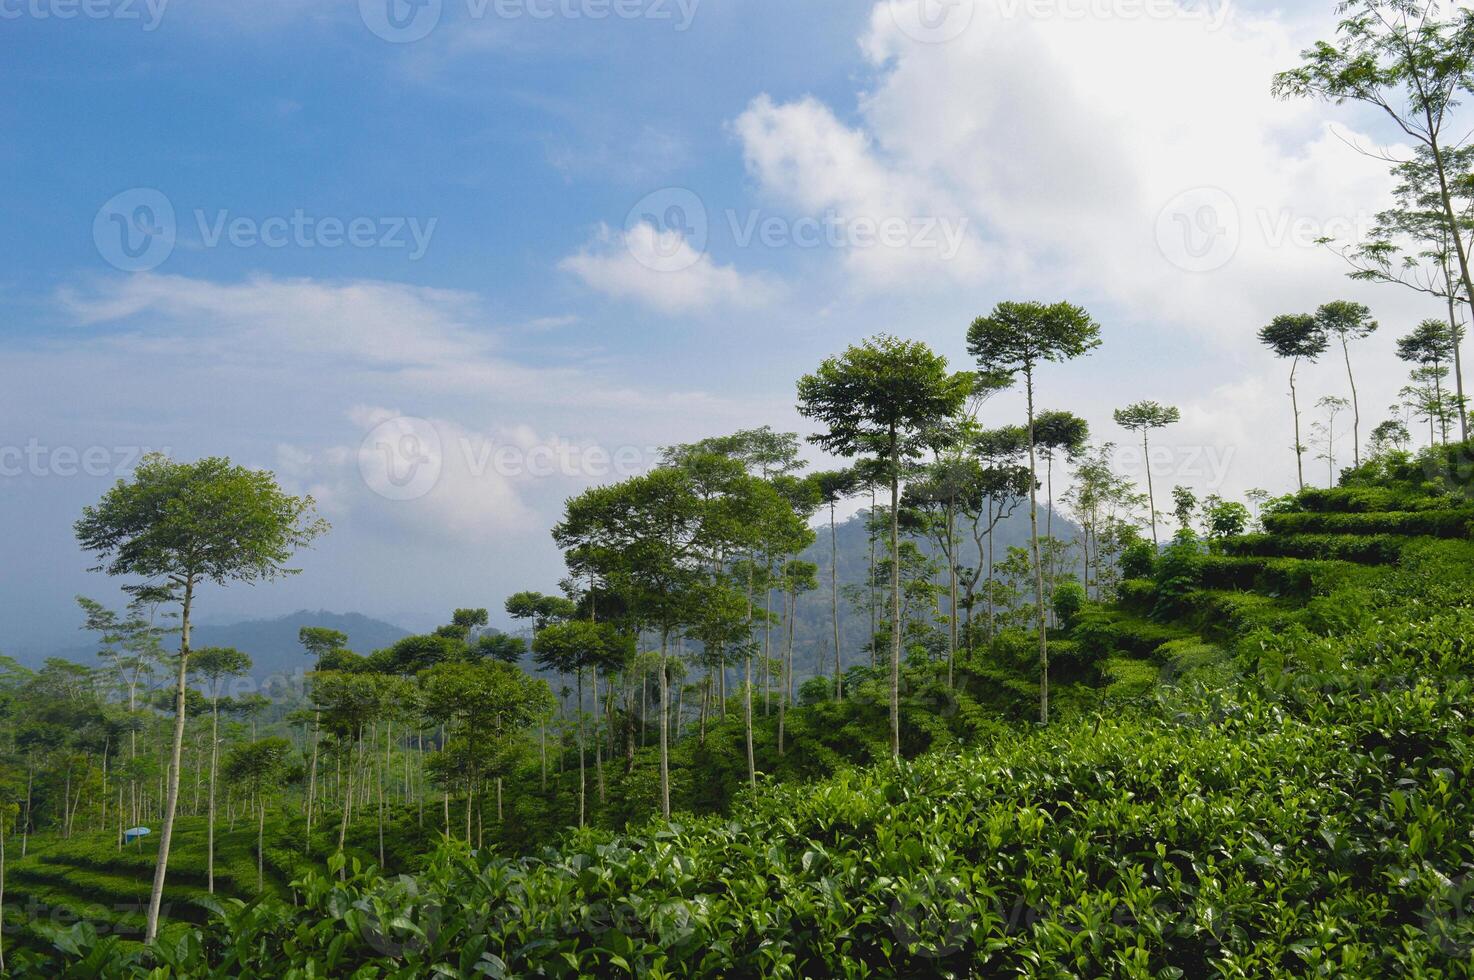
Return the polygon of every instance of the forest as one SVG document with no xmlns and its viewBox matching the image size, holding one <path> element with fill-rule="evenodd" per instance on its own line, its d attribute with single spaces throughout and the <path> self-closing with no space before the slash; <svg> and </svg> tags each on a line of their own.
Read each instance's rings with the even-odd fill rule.
<svg viewBox="0 0 1474 980">
<path fill-rule="evenodd" d="M 1416 150 L 1390 162 L 1399 193 L 1362 242 L 1325 242 L 1355 280 L 1422 293 L 1435 317 L 1380 323 L 1366 304 L 1338 298 L 1243 327 L 1242 345 L 1283 369 L 1297 483 L 1229 497 L 1127 476 L 1116 455 L 1171 436 L 1180 408 L 1132 394 L 1103 427 L 1072 411 L 1055 369 L 1099 350 L 1108 331 L 1082 304 L 1004 300 L 957 328 L 970 360 L 954 364 L 923 342 L 879 333 L 795 374 L 794 402 L 810 433 L 762 425 L 666 446 L 648 471 L 572 495 L 550 531 L 567 575 L 445 612 L 441 626 L 373 650 L 336 628 L 301 626 L 302 685 L 262 687 L 249 650 L 192 643 L 209 595 L 290 578 L 332 528 L 312 496 L 290 493 L 276 474 L 217 456 L 148 455 L 77 517 L 72 530 L 96 580 L 128 596 L 121 606 L 78 595 L 75 618 L 95 651 L 93 661 L 0 659 L 0 969 L 15 977 L 320 977 L 1467 976 L 1474 952 L 1474 464 L 1460 347 L 1473 310 L 1474 154 L 1452 130 L 1451 109 L 1474 88 L 1474 13 L 1361 0 L 1345 6 L 1338 32 L 1270 82 L 1279 98 L 1360 103 L 1386 115 Z M 1397 405 L 1359 402 L 1357 378 L 1406 372 Z M 1304 369 L 1318 361 L 1344 368 L 1344 387 L 1305 391 Z M 1396 363 L 1364 356 L 1367 338 L 1394 331 Z M 1022 395 L 1022 414 L 999 411 L 1001 393 Z"/>
</svg>

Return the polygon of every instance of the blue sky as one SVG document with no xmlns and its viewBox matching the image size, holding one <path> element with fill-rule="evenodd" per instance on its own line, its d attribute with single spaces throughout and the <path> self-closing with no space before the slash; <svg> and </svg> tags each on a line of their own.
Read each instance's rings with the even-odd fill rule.
<svg viewBox="0 0 1474 980">
<path fill-rule="evenodd" d="M 336 528 L 287 583 L 208 595 L 204 615 L 225 619 L 326 606 L 427 627 L 453 606 L 498 606 L 510 590 L 553 587 L 561 566 L 546 532 L 568 494 L 648 464 L 655 446 L 762 423 L 803 430 L 792 408 L 794 379 L 825 356 L 880 330 L 925 339 L 962 364 L 965 325 L 1001 298 L 1072 298 L 1104 324 L 1106 345 L 1086 362 L 1049 369 L 1041 400 L 1088 416 L 1102 440 L 1120 440 L 1109 409 L 1146 396 L 1183 407 L 1154 478 L 1232 495 L 1254 485 L 1282 490 L 1293 475 L 1282 369 L 1255 347 L 1251 332 L 1269 316 L 1343 296 L 1365 299 L 1387 325 L 1362 351 L 1364 428 L 1381 419 L 1402 375 L 1385 361 L 1395 332 L 1436 311 L 1413 296 L 1350 284 L 1315 236 L 1353 230 L 1386 201 L 1387 177 L 1343 140 L 1383 138 L 1377 122 L 1347 111 L 1270 100 L 1268 75 L 1334 22 L 1330 10 L 1141 0 L 963 0 L 838 3 L 694 0 L 445 0 L 415 9 L 402 0 L 264 0 L 245 9 L 216 0 L 89 0 L 0 0 L 0 178 L 7 190 L 0 240 L 0 524 L 9 557 L 0 571 L 0 650 L 65 640 L 76 623 L 72 595 L 117 596 L 74 546 L 69 525 L 144 448 L 272 467 L 292 490 L 314 493 Z M 1308 374 L 1308 395 L 1341 394 L 1345 377 L 1330 363 Z M 1013 421 L 1018 399 L 1005 395 L 987 408 L 994 421 Z M 406 42 L 384 26 L 392 13 L 425 37 Z M 421 487 L 406 467 L 419 458 L 435 472 Z"/>
</svg>

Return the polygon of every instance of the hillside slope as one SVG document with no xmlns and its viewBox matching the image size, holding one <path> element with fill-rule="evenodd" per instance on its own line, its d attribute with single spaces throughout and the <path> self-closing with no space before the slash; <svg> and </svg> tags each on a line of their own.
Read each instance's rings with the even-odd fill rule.
<svg viewBox="0 0 1474 980">
<path fill-rule="evenodd" d="M 1474 948 L 1474 922 L 1465 914 L 1474 857 L 1474 550 L 1463 500 L 1399 493 L 1372 503 L 1355 489 L 1304 495 L 1273 518 L 1265 537 L 1175 545 L 1126 590 L 1123 605 L 1082 610 L 1062 648 L 1069 671 L 1098 671 L 1104 685 L 1095 708 L 1048 727 L 991 727 L 975 746 L 837 774 L 822 782 L 762 787 L 729 816 L 683 819 L 619 836 L 586 832 L 535 858 L 509 859 L 447 847 L 424 875 L 389 880 L 356 868 L 344 883 L 316 873 L 301 882 L 299 909 L 276 903 L 231 907 L 194 942 L 157 951 L 179 975 L 326 975 L 953 976 L 974 975 L 1335 976 L 1466 975 Z M 107 975 L 128 975 L 134 961 L 103 939 L 92 949 L 116 956 Z M 1431 511 L 1457 513 L 1425 524 L 1406 515 Z M 64 956 L 33 967 L 58 970 Z"/>
</svg>

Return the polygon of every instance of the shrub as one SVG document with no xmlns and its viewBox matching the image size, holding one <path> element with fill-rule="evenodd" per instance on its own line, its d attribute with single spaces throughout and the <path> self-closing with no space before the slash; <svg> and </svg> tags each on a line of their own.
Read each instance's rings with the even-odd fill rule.
<svg viewBox="0 0 1474 980">
<path fill-rule="evenodd" d="M 1053 610 L 1062 626 L 1068 629 L 1084 605 L 1087 599 L 1085 589 L 1075 580 L 1066 580 L 1055 583 L 1052 599 Z"/>
<path fill-rule="evenodd" d="M 1155 602 L 1155 581 L 1148 579 L 1126 579 L 1117 584 L 1117 603 L 1124 609 L 1135 614 L 1149 614 Z"/>
<path fill-rule="evenodd" d="M 1102 665 L 1102 673 L 1107 681 L 1103 694 L 1107 701 L 1118 702 L 1144 699 L 1155 690 L 1159 673 L 1158 667 L 1151 662 L 1121 657 L 1107 658 Z"/>
<path fill-rule="evenodd" d="M 1132 543 L 1124 549 L 1118 563 L 1123 579 L 1140 579 L 1152 577 L 1157 555 L 1155 547 L 1149 542 L 1140 540 Z"/>
<path fill-rule="evenodd" d="M 1197 541 L 1187 536 L 1176 538 L 1163 552 L 1157 563 L 1155 576 L 1156 590 L 1156 601 L 1152 614 L 1159 619 L 1174 619 L 1186 611 L 1186 597 L 1201 585 L 1202 556 L 1201 548 Z"/>
</svg>

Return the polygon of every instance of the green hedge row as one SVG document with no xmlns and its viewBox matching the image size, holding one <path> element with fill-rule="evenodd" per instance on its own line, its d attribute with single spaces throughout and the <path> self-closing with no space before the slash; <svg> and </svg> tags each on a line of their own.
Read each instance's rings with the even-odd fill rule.
<svg viewBox="0 0 1474 980">
<path fill-rule="evenodd" d="M 1278 597 L 1293 597 L 1305 599 L 1331 590 L 1359 574 L 1360 565 L 1340 560 L 1293 558 L 1274 558 L 1238 555 L 1211 554 L 1203 556 L 1200 562 L 1201 582 L 1204 588 L 1215 590 L 1251 590 Z"/>
<path fill-rule="evenodd" d="M 1292 508 L 1315 513 L 1368 513 L 1375 512 L 1441 510 L 1450 508 L 1451 498 L 1417 493 L 1411 491 L 1378 486 L 1364 487 L 1307 488 L 1293 498 Z"/>
<path fill-rule="evenodd" d="M 1071 633 L 1071 638 L 1077 642 L 1084 657 L 1092 662 L 1121 654 L 1137 659 L 1147 660 L 1155 658 L 1159 647 L 1166 643 L 1192 635 L 1189 631 L 1181 627 L 1169 625 L 1107 609 L 1093 609 L 1081 614 Z"/>
<path fill-rule="evenodd" d="M 1239 556 L 1272 557 L 1285 557 L 1354 562 L 1364 564 L 1391 564 L 1397 561 L 1404 546 L 1408 543 L 1405 537 L 1394 535 L 1297 534 L 1293 535 L 1267 534 L 1254 534 L 1222 540 L 1221 547 L 1225 554 Z"/>
<path fill-rule="evenodd" d="M 1474 508 L 1370 513 L 1315 513 L 1311 512 L 1267 514 L 1262 518 L 1265 532 L 1282 535 L 1310 533 L 1315 534 L 1332 534 L 1428 536 L 1444 538 L 1468 537 L 1469 522 L 1474 521 Z"/>
</svg>

